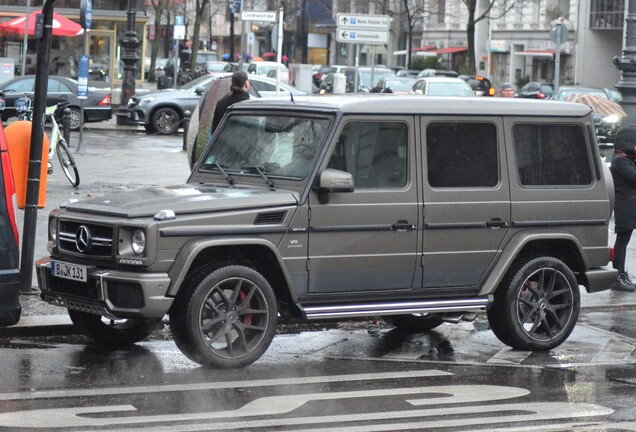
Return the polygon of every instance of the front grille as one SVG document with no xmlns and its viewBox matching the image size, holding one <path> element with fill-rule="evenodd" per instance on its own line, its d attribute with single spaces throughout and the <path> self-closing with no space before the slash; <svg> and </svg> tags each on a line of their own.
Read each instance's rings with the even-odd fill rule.
<svg viewBox="0 0 636 432">
<path fill-rule="evenodd" d="M 111 280 L 106 283 L 107 288 L 108 298 L 115 307 L 124 308 L 141 308 L 145 306 L 143 291 L 141 285 L 137 283 L 124 282 Z"/>
<path fill-rule="evenodd" d="M 113 241 L 114 231 L 113 227 L 74 221 L 60 220 L 58 230 L 59 245 L 61 250 L 77 254 L 81 254 L 87 256 L 92 256 L 111 257 L 113 254 Z M 82 245 L 78 246 L 78 232 L 81 226 L 86 228 L 90 239 L 86 248 L 82 250 Z"/>
</svg>

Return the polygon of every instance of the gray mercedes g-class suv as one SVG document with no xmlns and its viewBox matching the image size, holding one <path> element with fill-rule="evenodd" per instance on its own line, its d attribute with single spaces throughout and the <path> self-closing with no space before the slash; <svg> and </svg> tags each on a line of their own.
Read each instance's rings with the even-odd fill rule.
<svg viewBox="0 0 636 432">
<path fill-rule="evenodd" d="M 550 350 L 565 341 L 576 324 L 580 306 L 580 284 L 590 293 L 609 289 L 618 275 L 609 265 L 608 229 L 614 190 L 599 156 L 591 109 L 577 104 L 481 98 L 446 98 L 384 95 L 314 96 L 244 102 L 231 107 L 185 185 L 122 193 L 67 204 L 49 213 L 49 256 L 36 262 L 42 299 L 67 308 L 73 323 L 96 341 L 108 344 L 134 343 L 146 337 L 167 313 L 176 345 L 187 357 L 203 365 L 225 368 L 248 366 L 267 350 L 279 320 L 312 320 L 380 316 L 404 331 L 422 332 L 486 312 L 492 330 L 503 343 L 520 350 Z"/>
</svg>

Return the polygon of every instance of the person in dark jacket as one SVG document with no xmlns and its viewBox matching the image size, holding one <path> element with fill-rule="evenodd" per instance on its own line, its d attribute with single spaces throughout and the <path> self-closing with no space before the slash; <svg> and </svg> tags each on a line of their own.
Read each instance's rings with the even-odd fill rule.
<svg viewBox="0 0 636 432">
<path fill-rule="evenodd" d="M 613 267 L 619 271 L 619 276 L 612 289 L 631 292 L 636 291 L 636 287 L 631 280 L 625 266 L 627 247 L 636 224 L 636 126 L 625 126 L 617 133 L 614 144 L 614 153 L 610 169 L 615 187 L 615 199 L 614 214 L 616 239 L 614 249 Z"/>
<path fill-rule="evenodd" d="M 214 131 L 221 121 L 225 113 L 230 106 L 238 102 L 250 99 L 248 91 L 249 87 L 249 83 L 247 73 L 243 71 L 237 71 L 233 73 L 231 80 L 231 92 L 218 101 L 216 105 L 213 117 L 212 128 L 211 130 Z"/>
</svg>

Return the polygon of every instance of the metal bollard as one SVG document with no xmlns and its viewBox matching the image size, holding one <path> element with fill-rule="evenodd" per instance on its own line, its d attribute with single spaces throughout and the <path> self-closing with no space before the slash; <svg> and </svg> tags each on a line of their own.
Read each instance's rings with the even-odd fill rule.
<svg viewBox="0 0 636 432">
<path fill-rule="evenodd" d="M 183 141 L 182 150 L 187 150 L 187 141 L 188 131 L 190 120 L 192 115 L 191 111 L 187 110 L 184 112 L 183 125 L 184 132 L 183 135 Z"/>
<path fill-rule="evenodd" d="M 63 112 L 62 121 L 62 129 L 63 137 L 70 149 L 70 130 L 71 112 L 70 108 L 65 108 Z"/>
</svg>

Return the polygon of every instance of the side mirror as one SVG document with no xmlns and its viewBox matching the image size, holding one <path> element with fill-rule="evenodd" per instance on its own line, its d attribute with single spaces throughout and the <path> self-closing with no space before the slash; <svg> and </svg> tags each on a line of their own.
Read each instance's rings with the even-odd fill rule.
<svg viewBox="0 0 636 432">
<path fill-rule="evenodd" d="M 423 91 L 421 89 L 417 89 L 415 92 L 415 94 L 419 95 L 423 95 Z"/>
<path fill-rule="evenodd" d="M 354 183 L 352 174 L 347 172 L 333 169 L 326 169 L 320 173 L 318 181 L 318 186 L 313 189 L 318 193 L 320 204 L 326 204 L 329 200 L 329 193 L 349 193 L 354 191 Z"/>
<path fill-rule="evenodd" d="M 197 86 L 195 90 L 195 94 L 200 95 L 201 95 L 205 92 L 206 88 L 206 86 Z"/>
</svg>

